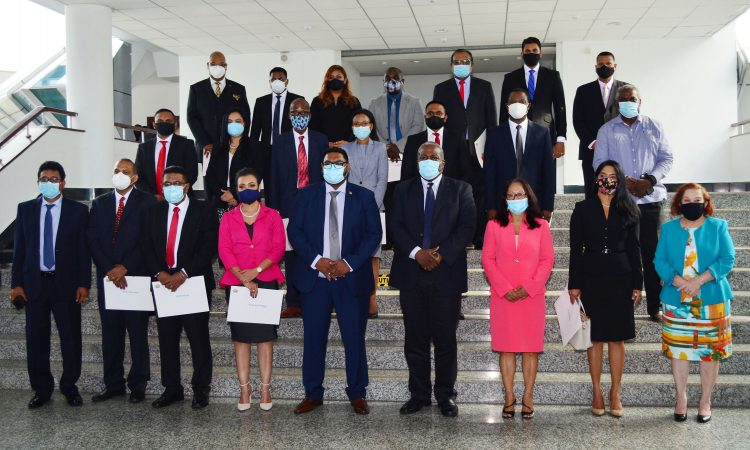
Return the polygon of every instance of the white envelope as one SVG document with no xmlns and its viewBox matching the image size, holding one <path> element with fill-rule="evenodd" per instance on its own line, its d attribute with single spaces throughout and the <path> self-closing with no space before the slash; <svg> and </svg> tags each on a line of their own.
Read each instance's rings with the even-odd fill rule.
<svg viewBox="0 0 750 450">
<path fill-rule="evenodd" d="M 279 325 L 283 296 L 283 291 L 279 290 L 265 289 L 258 289 L 258 294 L 256 298 L 252 298 L 248 289 L 243 286 L 232 286 L 230 290 L 230 297 L 228 309 L 227 322 L 236 322 L 247 323 Z"/>
<path fill-rule="evenodd" d="M 402 160 L 394 162 L 389 159 L 388 164 L 388 182 L 401 181 L 401 176 Z"/>
<path fill-rule="evenodd" d="M 289 218 L 284 218 L 283 221 L 284 228 L 286 240 L 286 245 L 285 250 L 289 251 L 293 250 L 288 238 L 287 229 L 289 221 Z"/>
<path fill-rule="evenodd" d="M 157 314 L 159 318 L 198 313 L 209 311 L 208 301 L 205 284 L 203 275 L 188 278 L 174 293 L 159 282 L 153 282 L 152 284 Z"/>
<path fill-rule="evenodd" d="M 577 302 L 571 304 L 568 291 L 563 291 L 562 295 L 555 301 L 554 305 L 560 327 L 560 331 L 563 345 L 567 345 L 575 334 L 581 329 L 582 325 L 580 313 L 580 307 Z"/>
<path fill-rule="evenodd" d="M 125 289 L 120 289 L 105 276 L 103 283 L 104 287 L 105 307 L 108 310 L 152 311 L 154 311 L 154 306 L 153 297 L 151 291 L 151 281 L 150 277 L 146 277 L 126 276 L 127 286 Z"/>
<path fill-rule="evenodd" d="M 475 146 L 476 156 L 479 162 L 480 166 L 484 167 L 483 166 L 484 161 L 483 157 L 485 149 L 486 137 L 487 131 L 485 130 L 474 142 Z"/>
<path fill-rule="evenodd" d="M 382 232 L 382 235 L 380 244 L 382 245 L 386 244 L 386 231 L 385 214 L 384 212 L 380 212 L 380 216 Z"/>
</svg>

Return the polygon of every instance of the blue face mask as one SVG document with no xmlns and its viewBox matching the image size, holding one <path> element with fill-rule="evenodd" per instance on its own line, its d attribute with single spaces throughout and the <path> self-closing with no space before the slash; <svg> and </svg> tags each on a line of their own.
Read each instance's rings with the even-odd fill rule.
<svg viewBox="0 0 750 450">
<path fill-rule="evenodd" d="M 310 115 L 301 116 L 297 116 L 291 115 L 290 120 L 294 130 L 300 131 L 305 130 L 308 126 L 310 119 Z"/>
<path fill-rule="evenodd" d="M 181 202 L 184 197 L 184 191 L 183 186 L 165 186 L 163 189 L 163 194 L 166 201 L 172 204 L 176 204 Z"/>
<path fill-rule="evenodd" d="M 528 206 L 528 197 L 523 199 L 513 200 L 507 200 L 508 209 L 512 214 L 517 215 L 521 215 L 527 210 Z"/>
<path fill-rule="evenodd" d="M 323 165 L 323 177 L 326 182 L 331 185 L 336 185 L 342 182 L 346 178 L 345 171 L 345 167 L 332 164 L 330 165 Z"/>
<path fill-rule="evenodd" d="M 227 128 L 228 134 L 233 137 L 241 136 L 244 131 L 244 126 L 242 123 L 232 122 L 227 124 Z"/>
<path fill-rule="evenodd" d="M 52 199 L 56 197 L 60 194 L 59 183 L 47 182 L 39 182 L 39 188 L 40 192 L 44 197 L 48 199 Z"/>
<path fill-rule="evenodd" d="M 638 103 L 628 101 L 624 102 L 620 101 L 622 102 L 618 102 L 619 112 L 622 116 L 629 119 L 638 116 L 639 112 L 639 107 Z"/>
<path fill-rule="evenodd" d="M 358 140 L 364 140 L 368 138 L 371 133 L 371 129 L 367 126 L 356 126 L 354 127 L 353 128 L 353 133 Z"/>
<path fill-rule="evenodd" d="M 430 181 L 436 178 L 440 173 L 440 162 L 431 160 L 423 160 L 418 162 L 418 167 L 420 176 L 425 180 Z"/>
<path fill-rule="evenodd" d="M 452 71 L 453 69 L 453 73 L 456 78 L 463 79 L 469 76 L 471 72 L 471 66 L 469 65 L 454 65 Z"/>
<path fill-rule="evenodd" d="M 246 189 L 238 192 L 238 196 L 240 201 L 245 204 L 251 204 L 255 202 L 260 199 L 261 194 L 259 190 L 251 189 Z"/>
</svg>

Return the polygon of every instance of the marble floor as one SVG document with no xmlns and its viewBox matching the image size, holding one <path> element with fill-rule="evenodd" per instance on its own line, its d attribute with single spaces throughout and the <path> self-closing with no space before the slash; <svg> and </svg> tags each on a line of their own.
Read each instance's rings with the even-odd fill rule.
<svg viewBox="0 0 750 450">
<path fill-rule="evenodd" d="M 460 405 L 460 416 L 455 419 L 443 418 L 435 406 L 409 417 L 400 417 L 397 403 L 372 403 L 370 416 L 356 416 L 347 403 L 329 403 L 305 416 L 293 416 L 293 402 L 277 402 L 270 412 L 261 412 L 255 403 L 250 411 L 239 414 L 229 399 L 217 399 L 204 411 L 192 411 L 189 400 L 159 411 L 151 408 L 150 401 L 131 406 L 124 398 L 93 405 L 86 396 L 83 408 L 69 408 L 61 395 L 56 394 L 52 403 L 38 410 L 27 410 L 26 403 L 32 395 L 29 391 L 0 391 L 0 449 L 21 449 L 156 448 L 160 449 L 287 448 L 343 449 L 384 448 L 456 448 L 479 449 L 489 448 L 582 449 L 606 448 L 671 449 L 750 448 L 750 442 L 746 430 L 750 417 L 750 409 L 716 408 L 712 422 L 702 425 L 695 422 L 696 407 L 691 407 L 689 421 L 680 424 L 673 422 L 669 408 L 628 407 L 624 419 L 608 417 L 594 418 L 584 407 L 538 405 L 535 419 L 523 422 L 517 413 L 515 420 L 503 422 L 498 405 Z"/>
</svg>

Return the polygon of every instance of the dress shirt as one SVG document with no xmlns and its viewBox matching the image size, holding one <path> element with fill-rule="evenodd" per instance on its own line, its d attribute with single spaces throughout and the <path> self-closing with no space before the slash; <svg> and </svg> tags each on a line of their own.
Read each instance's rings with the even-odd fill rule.
<svg viewBox="0 0 750 450">
<path fill-rule="evenodd" d="M 606 109 L 610 95 L 614 79 L 612 76 L 609 81 L 610 82 L 604 83 L 599 79 L 597 80 L 602 94 L 602 98 L 603 104 Z"/>
<path fill-rule="evenodd" d="M 277 94 L 272 91 L 271 113 L 271 117 L 272 127 L 273 128 L 273 116 L 275 108 L 277 102 L 280 102 L 279 113 L 280 114 L 279 121 L 279 125 L 280 127 L 279 132 L 281 135 L 281 125 L 283 121 L 283 115 L 289 112 L 284 109 L 287 92 L 286 88 L 281 94 Z M 273 129 L 271 131 L 271 145 L 273 142 Z M 279 99 L 276 95 L 280 95 Z"/>
<path fill-rule="evenodd" d="M 464 84 L 464 106 L 466 109 L 470 95 L 471 77 L 472 79 L 471 75 L 464 79 L 465 83 Z M 454 77 L 455 83 L 456 81 L 456 86 L 460 93 L 460 79 Z"/>
<path fill-rule="evenodd" d="M 226 185 L 227 187 L 231 186 L 231 179 L 232 175 L 231 172 L 231 168 L 232 162 L 234 155 L 231 151 L 228 151 L 228 159 L 227 174 L 227 178 Z"/>
<path fill-rule="evenodd" d="M 178 216 L 179 218 L 174 248 L 174 257 L 175 265 L 171 268 L 176 268 L 179 262 L 177 258 L 182 229 L 186 215 L 187 210 L 190 202 L 189 198 L 186 194 L 183 201 L 176 205 L 170 203 L 168 207 L 167 222 L 166 226 L 167 234 L 167 242 L 169 238 L 169 231 L 171 224 L 174 208 L 179 206 L 179 211 Z M 187 275 L 183 269 L 182 271 Z"/>
<path fill-rule="evenodd" d="M 388 94 L 386 95 L 387 103 L 387 112 L 388 122 L 387 126 L 388 132 L 388 138 L 389 143 L 395 143 L 402 138 L 399 122 L 400 106 L 402 95 L 402 90 L 395 96 Z M 395 111 L 395 115 L 391 113 Z"/>
<path fill-rule="evenodd" d="M 127 204 L 129 196 L 134 188 L 134 186 L 131 186 L 127 192 L 123 195 L 119 194 L 120 193 L 116 191 L 118 190 L 114 190 L 115 194 L 115 210 L 116 212 L 119 207 L 119 203 L 121 198 L 125 197 L 125 205 Z"/>
<path fill-rule="evenodd" d="M 512 141 L 514 146 L 515 151 L 515 142 L 517 130 L 516 126 L 520 125 L 521 127 L 520 133 L 521 131 L 522 150 L 525 155 L 526 141 L 528 126 L 528 122 L 529 122 L 527 118 L 525 118 L 522 123 L 518 124 L 509 119 L 508 121 L 510 129 Z"/>
<path fill-rule="evenodd" d="M 541 64 L 538 64 L 534 67 L 530 67 L 524 64 L 525 83 L 527 87 L 527 91 L 528 89 L 529 77 L 529 72 L 530 70 L 534 70 L 534 87 L 536 88 L 538 80 L 540 65 Z M 506 100 L 508 99 L 503 99 Z"/>
<path fill-rule="evenodd" d="M 226 76 L 219 81 L 219 85 L 221 90 L 222 95 L 223 95 L 226 85 Z M 211 85 L 211 90 L 214 95 L 216 95 L 215 90 L 216 92 L 216 82 L 217 81 L 210 77 L 209 78 Z"/>
<path fill-rule="evenodd" d="M 422 184 L 423 190 L 423 211 L 426 203 L 428 187 L 428 183 L 432 183 L 433 194 L 434 194 L 437 201 L 437 194 L 440 183 L 442 178 L 442 174 L 440 174 L 433 181 L 428 181 L 423 178 L 419 178 Z M 414 260 L 417 252 L 422 249 L 420 246 L 415 246 L 413 250 L 410 252 L 409 257 Z"/>
<path fill-rule="evenodd" d="M 440 129 L 436 131 L 429 128 L 427 128 L 427 142 L 435 142 L 435 133 L 437 132 L 439 136 L 440 142 L 440 146 L 443 147 L 444 145 L 444 136 L 443 138 L 444 127 L 441 127 Z"/>
<path fill-rule="evenodd" d="M 309 158 L 309 134 L 307 129 L 305 129 L 304 134 L 300 134 L 297 130 L 293 130 L 294 141 L 295 157 L 298 158 L 299 146 L 300 141 L 299 137 L 304 137 L 303 140 L 306 154 L 308 157 L 307 162 L 308 160 L 308 168 L 310 163 Z"/>
<path fill-rule="evenodd" d="M 157 134 L 156 141 L 154 157 L 154 166 L 158 171 L 158 163 L 160 151 L 162 146 L 161 141 L 166 141 L 165 165 L 165 169 L 168 166 L 167 163 L 169 151 L 171 145 L 171 141 L 174 135 L 174 133 L 165 138 L 163 138 Z"/>
<path fill-rule="evenodd" d="M 41 202 L 40 217 L 39 240 L 39 253 L 40 269 L 42 272 L 55 271 L 55 266 L 48 268 L 44 265 L 44 226 L 47 209 L 46 205 L 52 204 L 54 205 L 50 210 L 52 218 L 53 251 L 56 247 L 56 238 L 61 214 L 62 198 L 63 198 L 61 194 L 55 202 L 48 202 L 42 195 Z"/>
<path fill-rule="evenodd" d="M 318 261 L 323 257 L 330 258 L 329 225 L 330 201 L 331 197 L 330 193 L 336 191 L 341 193 L 336 196 L 337 208 L 338 229 L 340 248 L 343 253 L 343 234 L 344 210 L 344 206 L 346 199 L 346 193 L 347 183 L 346 181 L 335 190 L 329 183 L 325 183 L 325 206 L 324 217 L 323 254 L 317 256 L 311 264 L 311 268 L 315 269 Z M 319 277 L 326 278 L 326 275 L 319 271 Z M 350 268 L 350 273 L 352 270 L 351 266 L 344 260 Z"/>
<path fill-rule="evenodd" d="M 667 196 L 667 191 L 661 180 L 668 175 L 673 163 L 673 154 L 661 124 L 646 116 L 640 114 L 632 126 L 627 125 L 618 114 L 616 118 L 604 124 L 599 130 L 597 137 L 597 145 L 594 154 L 593 166 L 595 170 L 603 162 L 610 159 L 618 162 L 626 175 L 638 180 L 643 173 L 648 173 L 656 178 L 657 183 L 654 187 L 653 193 L 642 198 L 632 197 L 637 204 L 659 202 L 665 200 Z"/>
</svg>

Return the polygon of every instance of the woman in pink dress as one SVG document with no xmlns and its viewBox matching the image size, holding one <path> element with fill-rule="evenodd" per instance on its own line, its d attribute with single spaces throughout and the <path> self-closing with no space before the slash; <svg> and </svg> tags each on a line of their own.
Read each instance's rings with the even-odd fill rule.
<svg viewBox="0 0 750 450">
<path fill-rule="evenodd" d="M 482 264 L 490 285 L 490 326 L 493 351 L 500 352 L 500 365 L 505 397 L 502 418 L 513 418 L 517 401 L 514 392 L 514 377 L 516 366 L 516 353 L 522 353 L 522 364 L 525 389 L 522 401 L 522 418 L 530 420 L 533 416 L 533 391 L 538 365 L 538 355 L 544 348 L 546 282 L 550 276 L 554 261 L 554 249 L 549 225 L 542 217 L 535 195 L 526 181 L 517 178 L 507 184 L 505 197 L 499 200 L 497 218 L 488 222 L 482 255 Z"/>
</svg>

